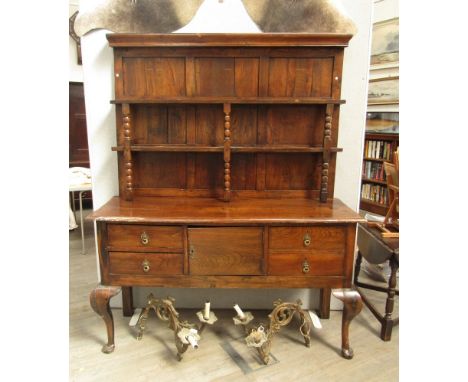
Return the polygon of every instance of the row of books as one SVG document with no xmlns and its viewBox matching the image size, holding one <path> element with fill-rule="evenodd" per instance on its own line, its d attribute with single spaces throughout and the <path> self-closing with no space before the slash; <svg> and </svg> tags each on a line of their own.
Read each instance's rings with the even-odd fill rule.
<svg viewBox="0 0 468 382">
<path fill-rule="evenodd" d="M 391 156 L 391 142 L 382 141 L 374 140 L 365 140 L 365 157 L 369 158 L 380 159 L 390 160 Z"/>
<path fill-rule="evenodd" d="M 368 161 L 364 161 L 362 176 L 368 179 L 376 180 L 381 181 L 385 181 L 385 175 L 383 163 Z"/>
<path fill-rule="evenodd" d="M 376 185 L 367 183 L 363 183 L 361 190 L 361 198 L 366 199 L 379 204 L 386 205 L 388 204 L 388 194 L 386 186 Z"/>
</svg>

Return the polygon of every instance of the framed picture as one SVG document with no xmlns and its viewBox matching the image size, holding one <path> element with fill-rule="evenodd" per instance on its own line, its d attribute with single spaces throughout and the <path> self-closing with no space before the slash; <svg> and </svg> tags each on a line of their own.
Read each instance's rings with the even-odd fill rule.
<svg viewBox="0 0 468 382">
<path fill-rule="evenodd" d="M 381 133 L 399 133 L 399 112 L 367 112 L 366 123 L 366 132 Z"/>
<path fill-rule="evenodd" d="M 394 18 L 373 24 L 373 29 L 371 51 L 371 66 L 392 65 L 399 63 L 399 18 Z"/>
<path fill-rule="evenodd" d="M 384 77 L 382 78 L 377 78 L 369 80 L 368 95 L 368 105 L 385 104 L 399 104 L 399 77 Z"/>
</svg>

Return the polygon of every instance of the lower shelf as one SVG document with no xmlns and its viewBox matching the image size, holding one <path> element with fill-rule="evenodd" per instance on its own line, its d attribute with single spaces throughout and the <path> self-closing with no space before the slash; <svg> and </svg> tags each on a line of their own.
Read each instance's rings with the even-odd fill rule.
<svg viewBox="0 0 468 382">
<path fill-rule="evenodd" d="M 363 199 L 361 199 L 360 204 L 360 209 L 363 210 L 385 216 L 388 210 L 388 205 L 383 205 L 369 200 Z"/>
</svg>

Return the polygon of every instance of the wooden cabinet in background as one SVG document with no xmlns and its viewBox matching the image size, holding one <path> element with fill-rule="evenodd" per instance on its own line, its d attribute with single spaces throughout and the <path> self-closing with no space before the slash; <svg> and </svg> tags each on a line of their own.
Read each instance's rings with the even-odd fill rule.
<svg viewBox="0 0 468 382">
<path fill-rule="evenodd" d="M 69 82 L 69 167 L 81 167 L 90 168 L 89 152 L 87 134 L 86 116 L 83 83 L 79 82 Z M 90 190 L 83 193 L 83 208 L 92 208 L 92 195 Z M 76 208 L 79 208 L 78 192 L 75 192 L 75 204 Z"/>
<path fill-rule="evenodd" d="M 113 198 L 90 217 L 97 221 L 101 283 L 91 294 L 92 307 L 105 319 L 108 331 L 108 343 L 102 351 L 110 352 L 114 349 L 113 323 L 108 304 L 110 298 L 123 286 L 125 314 L 132 315 L 131 288 L 137 286 L 224 288 L 321 288 L 321 317 L 328 318 L 330 289 L 351 287 L 357 222 L 363 221 L 358 214 L 334 197 L 334 187 L 338 132 L 340 105 L 345 102 L 340 99 L 343 53 L 352 35 L 268 34 L 196 34 L 143 35 L 111 34 L 107 38 L 114 49 L 115 101 L 117 128 L 117 146 L 112 149 L 118 154 L 120 195 Z M 343 315 L 343 356 L 351 358 L 348 339 L 348 324 L 359 311 L 360 303 L 347 301 Z"/>
</svg>

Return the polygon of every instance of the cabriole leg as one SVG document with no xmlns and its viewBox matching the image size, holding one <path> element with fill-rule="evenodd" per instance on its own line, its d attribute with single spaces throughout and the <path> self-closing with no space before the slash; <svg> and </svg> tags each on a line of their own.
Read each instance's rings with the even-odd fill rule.
<svg viewBox="0 0 468 382">
<path fill-rule="evenodd" d="M 347 359 L 352 359 L 354 354 L 352 349 L 349 344 L 349 327 L 352 320 L 361 312 L 363 305 L 362 300 L 360 295 L 357 291 L 353 290 L 345 290 L 341 290 L 333 291 L 333 295 L 344 303 L 342 318 L 342 356 Z"/>
<path fill-rule="evenodd" d="M 111 310 L 109 306 L 109 302 L 111 298 L 119 293 L 121 289 L 120 287 L 98 285 L 90 294 L 90 304 L 93 309 L 104 321 L 106 326 L 108 339 L 107 344 L 103 345 L 102 352 L 107 354 L 113 352 L 115 347 L 114 340 L 114 323 L 112 314 Z"/>
</svg>

